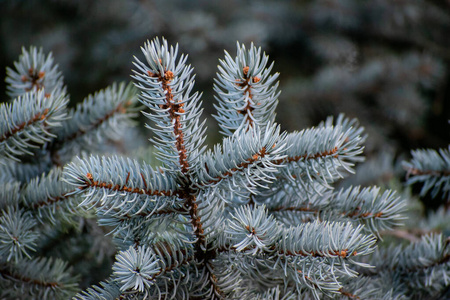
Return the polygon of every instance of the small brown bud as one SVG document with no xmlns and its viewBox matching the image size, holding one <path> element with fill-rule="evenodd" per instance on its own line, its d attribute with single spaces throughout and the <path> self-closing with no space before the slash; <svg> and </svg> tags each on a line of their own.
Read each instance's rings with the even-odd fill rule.
<svg viewBox="0 0 450 300">
<path fill-rule="evenodd" d="M 247 66 L 243 68 L 243 73 L 246 78 L 248 76 L 249 68 L 249 67 Z"/>
<path fill-rule="evenodd" d="M 172 80 L 174 77 L 174 75 L 172 71 L 166 71 L 165 74 L 165 79 L 168 80 Z"/>
</svg>

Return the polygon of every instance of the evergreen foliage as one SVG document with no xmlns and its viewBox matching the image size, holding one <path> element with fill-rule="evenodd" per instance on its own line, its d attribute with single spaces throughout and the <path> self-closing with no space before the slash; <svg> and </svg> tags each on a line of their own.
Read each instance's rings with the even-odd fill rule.
<svg viewBox="0 0 450 300">
<path fill-rule="evenodd" d="M 417 150 L 412 151 L 413 158 L 411 162 L 405 162 L 404 166 L 408 173 L 409 177 L 407 183 L 411 185 L 417 182 L 422 183 L 420 195 L 423 196 L 431 190 L 431 195 L 434 199 L 439 193 L 445 201 L 449 202 L 450 196 L 449 194 L 450 190 L 450 147 L 447 149 L 440 149 L 437 151 L 433 149 Z"/>
<path fill-rule="evenodd" d="M 68 299 L 79 290 L 79 275 L 74 274 L 73 269 L 76 265 L 73 260 L 78 250 L 71 243 L 82 235 L 82 231 L 86 229 L 86 218 L 93 214 L 79 207 L 80 198 L 70 196 L 74 187 L 61 180 L 63 167 L 76 155 L 91 153 L 97 150 L 114 152 L 127 129 L 132 124 L 130 117 L 135 116 L 137 100 L 133 86 L 124 84 L 114 85 L 89 97 L 75 108 L 68 108 L 69 97 L 63 84 L 63 78 L 51 55 L 46 56 L 40 48 L 22 49 L 22 54 L 14 65 L 14 69 L 8 68 L 6 80 L 11 101 L 0 104 L 0 222 L 0 296 L 5 299 Z M 92 253 L 89 248 L 84 248 L 81 258 L 87 260 Z M 100 258 L 101 249 L 97 249 L 95 255 Z M 85 267 L 85 273 L 90 271 L 93 267 Z M 68 245 L 56 245 L 55 238 L 59 243 Z M 95 147 L 99 144 L 107 147 Z M 89 235 L 94 236 L 92 229 Z"/>
<path fill-rule="evenodd" d="M 62 78 L 50 58 L 34 48 L 23 51 L 15 70 L 8 70 L 9 93 L 14 99 L 0 107 L 0 113 L 5 116 L 0 122 L 0 184 L 0 284 L 2 297 L 36 299 L 107 299 L 415 299 L 419 297 L 444 295 L 450 283 L 449 241 L 442 234 L 426 235 L 419 241 L 406 246 L 378 247 L 383 232 L 388 232 L 400 225 L 405 216 L 406 200 L 392 191 L 374 187 L 351 186 L 335 189 L 339 182 L 353 173 L 355 164 L 363 160 L 364 130 L 356 120 L 344 117 L 330 118 L 314 127 L 297 132 L 283 132 L 275 121 L 275 112 L 278 102 L 278 74 L 271 74 L 273 65 L 259 47 L 238 45 L 236 57 L 225 52 L 214 88 L 217 94 L 216 119 L 224 136 L 222 142 L 209 149 L 205 144 L 206 122 L 201 120 L 202 109 L 201 94 L 194 92 L 194 75 L 185 55 L 178 56 L 178 47 L 170 46 L 166 40 L 153 39 L 141 47 L 145 60 L 136 59 L 133 77 L 140 92 L 139 98 L 131 85 L 114 85 L 89 97 L 81 104 L 72 109 L 67 108 L 68 97 L 62 84 Z M 111 275 L 103 281 L 80 292 L 70 267 L 60 257 L 67 257 L 62 249 L 52 257 L 44 251 L 44 244 L 65 230 L 88 223 L 94 212 L 99 224 L 110 234 L 117 249 Z M 136 98 L 148 109 L 143 112 L 154 135 L 151 139 L 157 164 L 122 155 L 113 149 L 119 140 L 126 141 L 132 129 L 130 119 L 136 111 Z M 423 154 L 411 163 L 411 174 L 428 173 L 419 168 L 421 158 L 435 162 L 423 163 L 439 175 L 447 176 L 448 152 L 441 151 L 441 163 Z M 434 189 L 448 191 L 448 179 L 426 179 L 424 190 Z"/>
</svg>

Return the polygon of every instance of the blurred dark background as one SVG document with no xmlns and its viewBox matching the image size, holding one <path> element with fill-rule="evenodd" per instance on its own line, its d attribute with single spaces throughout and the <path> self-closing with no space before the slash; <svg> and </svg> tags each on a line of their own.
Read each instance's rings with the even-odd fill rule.
<svg viewBox="0 0 450 300">
<path fill-rule="evenodd" d="M 146 40 L 157 36 L 167 38 L 171 44 L 179 43 L 181 52 L 189 54 L 189 62 L 194 66 L 196 74 L 196 90 L 204 92 L 203 96 L 211 143 L 217 141 L 218 126 L 210 115 L 213 111 L 214 96 L 212 86 L 219 58 L 223 58 L 224 49 L 234 55 L 237 41 L 248 45 L 252 42 L 261 47 L 275 62 L 274 71 L 279 72 L 281 93 L 277 119 L 287 131 L 298 130 L 317 124 L 328 116 L 343 112 L 348 116 L 358 118 L 369 134 L 366 144 L 366 157 L 388 153 L 394 159 L 401 156 L 408 157 L 410 149 L 426 147 L 447 147 L 450 137 L 450 86 L 449 73 L 450 51 L 450 1 L 390 0 L 360 1 L 352 0 L 296 1 L 266 1 L 146 0 L 138 1 L 116 0 L 85 1 L 67 0 L 12 1 L 0 0 L 0 68 L 2 77 L 6 76 L 5 68 L 18 59 L 22 46 L 39 45 L 47 52 L 51 51 L 63 74 L 73 105 L 88 95 L 116 81 L 129 81 L 132 67 L 133 54 L 142 59 L 140 48 Z M 5 83 L 0 81 L 0 102 L 8 101 Z"/>
</svg>

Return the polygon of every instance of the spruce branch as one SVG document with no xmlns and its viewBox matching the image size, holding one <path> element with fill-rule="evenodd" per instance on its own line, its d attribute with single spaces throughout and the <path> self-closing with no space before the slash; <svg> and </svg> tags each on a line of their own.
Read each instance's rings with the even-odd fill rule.
<svg viewBox="0 0 450 300">
<path fill-rule="evenodd" d="M 61 123 L 66 117 L 65 107 L 68 101 L 63 95 L 46 97 L 44 91 L 38 91 L 34 93 L 27 93 L 17 98 L 10 104 L 6 103 L 0 105 L 0 115 L 3 116 L 0 122 L 0 158 L 7 158 L 12 160 L 19 161 L 22 155 L 33 155 L 33 149 L 38 148 L 44 144 L 53 140 L 56 136 L 53 131 L 55 127 L 61 126 Z"/>
<path fill-rule="evenodd" d="M 119 140 L 124 136 L 126 129 L 131 127 L 134 124 L 131 118 L 136 116 L 136 113 L 139 108 L 136 104 L 137 100 L 136 91 L 132 84 L 128 84 L 122 83 L 118 84 L 114 84 L 89 96 L 68 113 L 68 121 L 63 123 L 63 126 L 56 132 L 57 137 L 50 147 L 51 155 L 54 160 L 58 157 L 63 156 L 71 158 L 75 153 L 79 153 L 83 150 L 94 151 L 101 145 L 106 141 L 115 141 Z"/>
<path fill-rule="evenodd" d="M 150 212 L 155 212 L 169 208 L 178 208 L 176 196 L 178 188 L 174 179 L 169 173 L 157 171 L 147 164 L 140 165 L 137 161 L 123 158 L 115 156 L 101 159 L 92 155 L 89 159 L 81 159 L 68 165 L 65 170 L 68 183 L 77 187 L 72 193 L 81 193 L 87 190 L 84 201 L 79 205 L 86 206 L 95 206 L 98 204 L 115 210 L 114 216 L 138 215 L 143 212 L 149 212 L 148 216 L 151 216 Z M 95 193 L 102 190 L 102 193 Z M 136 206 L 138 202 L 141 206 Z"/>
<path fill-rule="evenodd" d="M 414 242 L 406 246 L 390 247 L 386 249 L 376 251 L 370 261 L 376 266 L 372 273 L 387 272 L 392 272 L 398 277 L 398 281 L 403 284 L 409 289 L 425 293 L 424 295 L 429 295 L 440 290 L 449 284 L 450 268 L 450 247 L 449 239 L 440 234 L 430 234 L 422 236 L 420 241 Z"/>
<path fill-rule="evenodd" d="M 72 275 L 66 263 L 59 259 L 55 259 L 41 258 L 42 259 L 24 260 L 19 261 L 16 265 L 8 267 L 2 264 L 0 267 L 0 286 L 5 290 L 8 295 L 15 297 L 16 293 L 29 299 L 61 299 L 70 297 L 79 289 L 76 283 L 77 277 Z"/>
<path fill-rule="evenodd" d="M 288 225 L 294 225 L 302 222 L 302 220 L 308 216 L 318 220 L 329 220 L 351 222 L 355 224 L 364 225 L 364 231 L 376 235 L 379 239 L 381 234 L 386 230 L 390 230 L 397 226 L 401 225 L 402 216 L 406 208 L 406 200 L 396 196 L 394 191 L 390 190 L 386 190 L 382 193 L 379 187 L 362 188 L 359 186 L 351 187 L 337 191 L 329 190 L 323 186 L 317 187 L 310 187 L 309 190 L 287 184 L 279 188 L 276 193 L 264 197 L 258 196 L 255 203 L 264 203 L 279 221 Z"/>
<path fill-rule="evenodd" d="M 226 136 L 230 136 L 239 128 L 243 128 L 247 130 L 255 125 L 264 127 L 264 124 L 273 123 L 276 115 L 275 111 L 278 101 L 279 92 L 277 92 L 278 82 L 274 82 L 278 77 L 278 73 L 271 75 L 271 71 L 273 67 L 274 63 L 267 67 L 268 60 L 268 56 L 261 53 L 261 48 L 256 48 L 252 43 L 249 50 L 246 50 L 245 45 L 240 45 L 237 42 L 237 54 L 234 60 L 228 52 L 225 51 L 225 60 L 220 60 L 218 78 L 215 80 L 214 89 L 217 94 L 218 105 L 215 105 L 218 114 L 214 116 L 222 129 L 221 133 Z"/>
<path fill-rule="evenodd" d="M 162 163 L 169 168 L 175 168 L 186 174 L 192 166 L 196 164 L 199 154 L 204 150 L 201 146 L 204 140 L 204 122 L 199 125 L 199 118 L 202 112 L 199 93 L 190 94 L 194 84 L 194 78 L 191 74 L 193 70 L 190 66 L 185 64 L 187 56 L 182 55 L 177 62 L 178 46 L 169 48 L 166 40 L 160 43 L 159 38 L 146 43 L 142 50 L 147 61 L 147 65 L 136 58 L 135 65 L 138 69 L 133 77 L 138 81 L 137 85 L 142 91 L 140 101 L 150 109 L 151 113 L 143 113 L 155 124 L 146 126 L 155 132 L 156 137 L 152 139 L 158 151 L 157 156 Z"/>
<path fill-rule="evenodd" d="M 52 254 L 66 258 L 72 266 L 78 268 L 84 263 L 77 260 L 81 253 L 74 249 L 83 245 L 70 245 L 66 250 L 57 249 L 61 246 L 53 243 L 48 251 L 42 248 L 50 237 L 55 234 L 55 227 L 69 232 L 82 223 L 84 217 L 93 217 L 83 207 L 79 206 L 80 198 L 76 196 L 76 188 L 61 180 L 62 166 L 67 162 L 72 160 L 75 152 L 82 150 L 88 153 L 94 151 L 93 143 L 103 145 L 94 150 L 106 149 L 104 141 L 109 142 L 109 149 L 113 150 L 110 141 L 122 139 L 132 123 L 130 119 L 135 115 L 137 98 L 133 85 L 115 84 L 89 97 L 74 109 L 67 109 L 68 99 L 61 74 L 51 55 L 45 56 L 42 50 L 31 47 L 29 51 L 24 48 L 14 69 L 7 68 L 8 94 L 16 98 L 9 102 L 0 105 L 0 183 L 1 190 L 0 197 L 0 297 L 36 299 L 65 299 L 72 296 L 78 289 L 78 277 L 71 274 L 72 270 L 61 260 L 51 258 Z M 39 258 L 39 255 L 48 255 L 48 258 Z M 83 235 L 84 239 L 93 233 Z"/>
<path fill-rule="evenodd" d="M 124 296 L 122 294 L 119 287 L 119 284 L 112 281 L 107 281 L 99 283 L 97 286 L 90 287 L 85 291 L 83 291 L 75 295 L 73 299 L 80 300 L 97 300 L 112 299 L 117 300 L 130 299 L 140 299 L 136 296 L 134 297 L 132 296 L 127 298 Z"/>
<path fill-rule="evenodd" d="M 327 264 L 323 262 L 331 263 L 335 269 L 334 273 L 341 273 L 340 276 L 356 277 L 356 272 L 351 270 L 347 264 L 359 264 L 354 257 L 371 253 L 376 240 L 372 237 L 360 234 L 362 227 L 353 229 L 349 223 L 345 224 L 320 222 L 308 223 L 298 226 L 285 229 L 270 216 L 264 206 L 260 206 L 256 209 L 252 209 L 247 205 L 236 210 L 225 232 L 229 237 L 231 245 L 224 247 L 243 254 L 253 256 L 264 254 L 270 257 L 276 256 L 280 257 L 273 264 L 272 269 L 281 268 L 285 273 L 296 271 L 295 284 L 301 290 L 300 286 L 306 285 L 313 290 L 326 290 L 335 292 L 339 289 L 338 279 L 331 276 L 327 279 L 315 277 L 315 275 L 298 276 L 298 274 L 316 274 L 319 268 L 325 268 Z"/>
<path fill-rule="evenodd" d="M 20 56 L 18 61 L 14 63 L 15 69 L 7 68 L 7 75 L 6 82 L 8 85 L 8 94 L 12 99 L 23 95 L 31 91 L 35 92 L 40 91 L 44 91 L 44 97 L 49 98 L 51 93 L 52 95 L 57 98 L 65 93 L 65 87 L 63 87 L 63 78 L 61 73 L 58 69 L 58 65 L 54 64 L 52 54 L 50 52 L 46 58 L 42 48 L 38 50 L 35 46 L 31 46 L 29 50 L 22 48 L 22 53 Z"/>
<path fill-rule="evenodd" d="M 13 68 L 7 68 L 8 103 L 0 107 L 0 288 L 0 299 L 68 299 L 78 292 L 74 299 L 242 299 L 353 299 L 447 299 L 449 295 L 449 203 L 449 149 L 415 150 L 404 166 L 408 174 L 407 185 L 422 184 L 421 196 L 443 197 L 442 206 L 419 219 L 419 204 L 404 199 L 408 195 L 385 188 L 396 184 L 393 153 L 379 153 L 372 163 L 356 167 L 363 159 L 364 128 L 355 120 L 339 115 L 304 131 L 284 132 L 275 121 L 279 95 L 276 68 L 261 48 L 237 43 L 236 55 L 225 52 L 214 81 L 216 120 L 225 139 L 212 147 L 205 146 L 206 128 L 202 113 L 201 93 L 195 91 L 194 72 L 186 57 L 164 39 L 153 39 L 142 46 L 143 59 L 134 59 L 134 85 L 115 84 L 87 97 L 81 105 L 67 109 L 68 96 L 61 75 L 51 56 L 34 47 L 25 49 Z M 350 107 L 368 126 L 373 135 L 368 145 L 370 153 L 382 144 L 377 138 L 400 132 L 423 138 L 420 117 L 427 108 L 425 99 L 436 94 L 432 90 L 444 74 L 441 60 L 427 53 L 426 49 L 448 59 L 448 50 L 437 42 L 448 32 L 448 13 L 435 8 L 446 5 L 381 0 L 370 3 L 328 0 L 292 6 L 273 2 L 257 7 L 258 12 L 285 19 L 287 27 L 301 29 L 300 39 L 292 40 L 288 32 L 268 24 L 267 38 L 283 49 L 282 64 L 308 64 L 302 72 L 306 77 L 291 76 L 284 88 L 291 103 L 281 108 L 304 124 L 326 111 L 331 113 Z M 130 118 L 137 113 L 136 100 L 145 105 L 152 145 L 142 157 L 123 151 L 142 143 L 143 137 L 136 137 Z M 194 25 L 215 47 L 225 32 L 201 13 Z M 45 103 L 61 101 L 54 106 L 56 119 L 51 121 L 45 106 L 32 107 L 39 97 Z M 283 55 L 299 42 L 307 52 L 296 58 Z M 399 228 L 406 214 L 413 216 L 413 228 Z M 173 17 L 167 25 L 174 28 L 185 23 Z M 95 59 L 108 57 L 111 47 L 105 47 Z M 136 3 L 117 1 L 136 12 Z M 78 281 L 82 288 L 94 281 L 99 283 L 79 293 Z M 435 105 L 447 104 L 438 92 Z M 233 28 L 248 35 L 238 21 Z M 248 18 L 237 18 L 245 21 L 245 28 L 255 23 Z M 383 247 L 398 239 L 402 246 Z M 198 36 L 189 40 L 198 51 Z M 365 42 L 378 44 L 374 52 Z M 235 12 L 252 13 L 241 6 Z M 380 187 L 363 185 L 377 181 Z M 80 282 L 74 274 L 83 274 Z M 205 63 L 209 57 L 198 57 Z M 311 62 L 320 63 L 318 70 Z"/>
<path fill-rule="evenodd" d="M 115 298 L 136 299 L 156 297 L 162 299 L 290 299 L 301 296 L 318 299 L 324 298 L 359 299 L 370 297 L 401 299 L 406 292 L 389 287 L 381 289 L 384 283 L 382 276 L 393 278 L 397 276 L 393 269 L 366 270 L 377 263 L 364 259 L 374 251 L 381 232 L 400 225 L 406 202 L 390 190 L 382 191 L 377 187 L 351 187 L 334 191 L 333 183 L 354 172 L 354 164 L 363 160 L 361 156 L 365 134 L 358 122 L 340 115 L 335 121 L 331 117 L 314 128 L 292 133 L 283 132 L 273 121 L 278 94 L 276 90 L 276 75 L 270 75 L 271 66 L 266 68 L 268 58 L 252 45 L 248 51 L 240 45 L 235 61 L 227 54 L 220 67 L 216 87 L 219 102 L 217 119 L 225 135 L 224 141 L 207 151 L 203 145 L 205 125 L 198 120 L 201 114 L 199 93 L 191 93 L 194 84 L 191 67 L 186 65 L 186 56 L 178 56 L 178 48 L 171 47 L 165 39 L 146 42 L 142 49 L 146 61 L 135 60 L 134 80 L 141 92 L 139 99 L 150 110 L 144 114 L 152 124 L 146 125 L 156 133 L 152 140 L 156 150 L 155 155 L 163 165 L 155 169 L 146 163 L 119 156 L 79 158 L 66 166 L 64 180 L 75 188 L 72 193 L 84 196 L 81 206 L 96 211 L 99 224 L 108 227 L 119 250 L 111 277 L 100 285 L 76 296 L 80 299 L 100 298 L 105 294 Z M 438 247 L 439 240 L 429 242 L 429 248 Z M 424 277 L 431 283 L 437 278 Z"/>
<path fill-rule="evenodd" d="M 20 200 L 20 196 L 19 192 L 20 188 L 20 183 L 16 181 L 8 181 L 4 180 L 2 185 L 1 183 L 0 188 L 0 210 L 4 210 L 8 207 L 10 207 L 16 205 Z"/>
<path fill-rule="evenodd" d="M 321 127 L 309 129 L 296 133 L 292 133 L 287 136 L 286 144 L 291 145 L 287 152 L 287 157 L 278 163 L 288 163 L 288 168 L 283 169 L 284 176 L 288 179 L 300 177 L 306 179 L 300 182 L 312 183 L 317 180 L 327 187 L 337 179 L 343 177 L 342 171 L 353 173 L 352 165 L 354 161 L 359 161 L 362 159 L 357 155 L 361 154 L 363 149 L 361 145 L 363 138 L 355 133 L 360 129 L 351 127 L 347 129 L 343 126 L 337 125 L 338 126 Z"/>
<path fill-rule="evenodd" d="M 405 210 L 406 201 L 396 196 L 394 191 L 388 189 L 382 193 L 378 187 L 365 188 L 358 187 L 351 187 L 347 189 L 343 189 L 333 195 L 333 198 L 330 199 L 330 204 L 326 213 L 330 215 L 335 214 L 339 220 L 339 213 L 343 218 L 347 218 L 365 225 L 365 229 L 380 237 L 379 233 L 384 230 L 391 229 L 402 224 L 399 222 L 404 219 L 403 214 Z"/>
<path fill-rule="evenodd" d="M 435 198 L 440 191 L 443 199 L 448 196 L 450 189 L 450 147 L 447 149 L 439 149 L 439 152 L 433 149 L 415 150 L 411 152 L 412 156 L 412 160 L 408 162 L 404 162 L 403 165 L 407 172 L 407 184 L 411 185 L 419 182 L 423 185 L 420 193 L 421 197 L 431 190 L 432 197 Z"/>
<path fill-rule="evenodd" d="M 348 268 L 347 264 L 359 264 L 352 257 L 370 253 L 375 240 L 372 236 L 359 234 L 363 227 L 354 228 L 348 223 L 317 223 L 312 227 L 307 225 L 286 229 L 271 216 L 264 206 L 256 206 L 250 195 L 261 195 L 284 174 L 291 163 L 310 160 L 320 161 L 321 172 L 336 175 L 339 167 L 349 171 L 351 162 L 361 160 L 356 156 L 361 153 L 361 128 L 354 127 L 355 123 L 340 117 L 336 126 L 328 124 L 321 125 L 302 139 L 302 133 L 281 133 L 279 126 L 273 123 L 274 111 L 277 101 L 276 85 L 272 86 L 276 76 L 269 75 L 271 67 L 264 69 L 268 59 L 252 45 L 249 51 L 239 47 L 235 65 L 227 58 L 227 73 L 243 72 L 241 77 L 246 80 L 236 86 L 244 91 L 246 101 L 262 101 L 261 109 L 246 109 L 247 118 L 222 143 L 204 153 L 202 125 L 197 120 L 201 113 L 198 93 L 189 96 L 193 86 L 192 69 L 185 65 L 186 59 L 183 55 L 177 61 L 177 48 L 169 47 L 167 40 L 147 42 L 143 50 L 147 64 L 136 59 L 135 79 L 141 92 L 140 101 L 151 110 L 144 114 L 154 123 L 148 127 L 157 135 L 152 141 L 157 149 L 157 157 L 164 164 L 159 172 L 129 159 L 91 157 L 87 159 L 79 159 L 65 168 L 67 182 L 77 187 L 76 193 L 83 193 L 85 198 L 81 205 L 97 208 L 100 224 L 113 227 L 112 234 L 128 245 L 117 258 L 113 275 L 122 292 L 154 293 L 161 285 L 166 287 L 161 293 L 167 294 L 166 273 L 177 285 L 190 286 L 189 297 L 220 298 L 245 293 L 238 280 L 231 280 L 222 264 L 225 257 L 233 254 L 236 260 L 247 255 L 262 257 L 270 255 L 274 258 L 266 263 L 279 272 L 292 275 L 291 283 L 298 293 L 308 286 L 317 296 L 321 291 L 338 292 L 340 275 L 331 274 L 324 279 L 314 273 L 331 272 L 332 267 L 349 277 L 355 277 L 356 273 Z M 170 228 L 179 234 L 178 239 L 188 243 L 172 248 L 177 238 L 166 234 L 145 236 L 160 225 L 173 222 Z M 312 171 L 306 169 L 307 177 L 313 181 Z M 341 244 L 331 238 L 329 232 L 337 236 Z M 222 103 L 222 108 L 231 103 L 228 99 Z M 224 116 L 221 123 L 232 122 Z M 295 244 L 294 240 L 299 240 L 306 245 Z M 231 274 L 243 273 L 237 268 Z M 314 138 L 319 146 L 311 146 Z M 251 206 L 240 206 L 252 202 Z M 248 295 L 256 295 L 249 290 Z M 145 265 L 153 267 L 146 270 Z"/>
<path fill-rule="evenodd" d="M 200 188 L 208 187 L 225 189 L 239 193 L 243 182 L 245 182 L 245 189 L 252 193 L 256 193 L 255 188 L 262 187 L 266 184 L 276 179 L 275 175 L 280 167 L 277 162 L 285 158 L 284 151 L 286 144 L 284 140 L 286 135 L 280 132 L 280 128 L 274 124 L 268 124 L 264 131 L 258 127 L 250 128 L 246 133 L 241 130 L 237 131 L 232 137 L 223 140 L 222 145 L 216 145 L 214 151 L 208 151 L 202 159 L 205 163 L 196 170 L 198 178 L 198 184 Z"/>
<path fill-rule="evenodd" d="M 74 194 L 74 190 L 73 186 L 68 184 L 62 180 L 62 169 L 56 168 L 51 170 L 48 174 L 42 174 L 42 176 L 33 179 L 28 183 L 22 186 L 21 192 L 21 196 L 24 208 L 33 212 L 37 220 L 42 224 L 50 223 L 52 224 L 56 224 L 58 220 L 63 220 L 68 223 L 72 223 L 76 222 L 78 217 L 85 214 L 78 206 L 80 200 L 72 196 Z"/>
<path fill-rule="evenodd" d="M 116 264 L 113 267 L 114 273 L 120 283 L 122 283 L 121 290 L 134 289 L 143 292 L 145 287 L 147 288 L 151 286 L 151 283 L 158 274 L 162 273 L 158 264 L 158 260 L 155 254 L 150 251 L 146 251 L 146 248 L 139 247 L 137 250 L 132 247 L 127 251 L 123 252 L 118 255 Z"/>
<path fill-rule="evenodd" d="M 1 256 L 0 263 L 8 262 L 12 261 L 16 263 L 20 262 L 24 256 L 31 258 L 30 254 L 30 250 L 34 252 L 35 250 L 38 234 L 30 230 L 37 224 L 31 213 L 17 208 L 8 207 L 6 211 L 2 211 L 0 218 L 0 238 L 2 242 L 0 245 L 0 252 Z"/>
<path fill-rule="evenodd" d="M 23 157 L 23 161 L 17 163 L 12 160 L 7 160 L 0 164 L 0 179 L 4 182 L 16 182 L 20 185 L 25 184 L 29 182 L 33 179 L 40 176 L 44 173 L 49 173 L 53 166 L 49 157 L 45 155 L 41 156 L 42 152 L 38 150 L 39 159 L 34 159 L 30 160 L 30 157 Z"/>
</svg>

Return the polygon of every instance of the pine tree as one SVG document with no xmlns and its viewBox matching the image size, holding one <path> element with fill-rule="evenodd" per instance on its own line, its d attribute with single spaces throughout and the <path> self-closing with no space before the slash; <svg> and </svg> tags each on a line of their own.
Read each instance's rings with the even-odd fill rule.
<svg viewBox="0 0 450 300">
<path fill-rule="evenodd" d="M 135 59 L 134 79 L 152 131 L 152 154 L 157 162 L 112 154 L 100 156 L 92 151 L 95 137 L 125 138 L 127 131 L 111 133 L 110 128 L 120 130 L 121 116 L 129 116 L 136 109 L 129 101 L 135 94 L 130 86 L 116 85 L 87 99 L 85 103 L 63 115 L 67 99 L 62 84 L 46 84 L 28 61 L 47 61 L 25 51 L 16 67 L 19 72 L 9 71 L 10 94 L 17 97 L 12 104 L 1 106 L 2 114 L 9 116 L 2 120 L 0 146 L 5 171 L 1 177 L 5 192 L 1 196 L 1 285 L 6 296 L 19 297 L 25 292 L 39 299 L 65 298 L 76 291 L 75 280 L 67 278 L 66 264 L 32 256 L 39 234 L 58 224 L 59 220 L 71 221 L 81 215 L 95 212 L 99 225 L 108 229 L 118 250 L 109 278 L 76 295 L 75 299 L 406 299 L 426 295 L 438 295 L 447 288 L 450 272 L 448 243 L 442 235 L 429 235 L 406 247 L 376 248 L 382 233 L 400 225 L 407 201 L 391 190 L 357 186 L 335 189 L 340 180 L 352 174 L 355 163 L 362 161 L 363 144 L 366 137 L 357 120 L 344 117 L 330 118 L 314 127 L 296 132 L 282 132 L 275 120 L 279 92 L 277 78 L 267 56 L 252 44 L 249 49 L 238 43 L 236 58 L 226 52 L 213 86 L 217 96 L 216 117 L 224 140 L 210 149 L 205 144 L 206 122 L 201 120 L 201 94 L 194 92 L 194 75 L 185 55 L 178 56 L 178 47 L 169 46 L 166 40 L 154 39 L 141 48 L 146 60 Z M 54 106 L 37 111 L 33 104 L 48 105 L 61 98 Z M 40 193 L 49 197 L 40 211 L 42 200 L 37 199 Z M 30 155 L 40 158 L 38 164 L 27 163 Z M 34 229 L 34 218 L 44 225 Z M 104 152 L 113 144 L 109 143 L 97 151 Z M 44 281 L 41 272 L 54 279 Z M 26 174 L 21 181 L 16 174 Z M 49 68 L 50 62 L 41 64 Z M 22 87 L 24 93 L 15 92 Z"/>
</svg>

